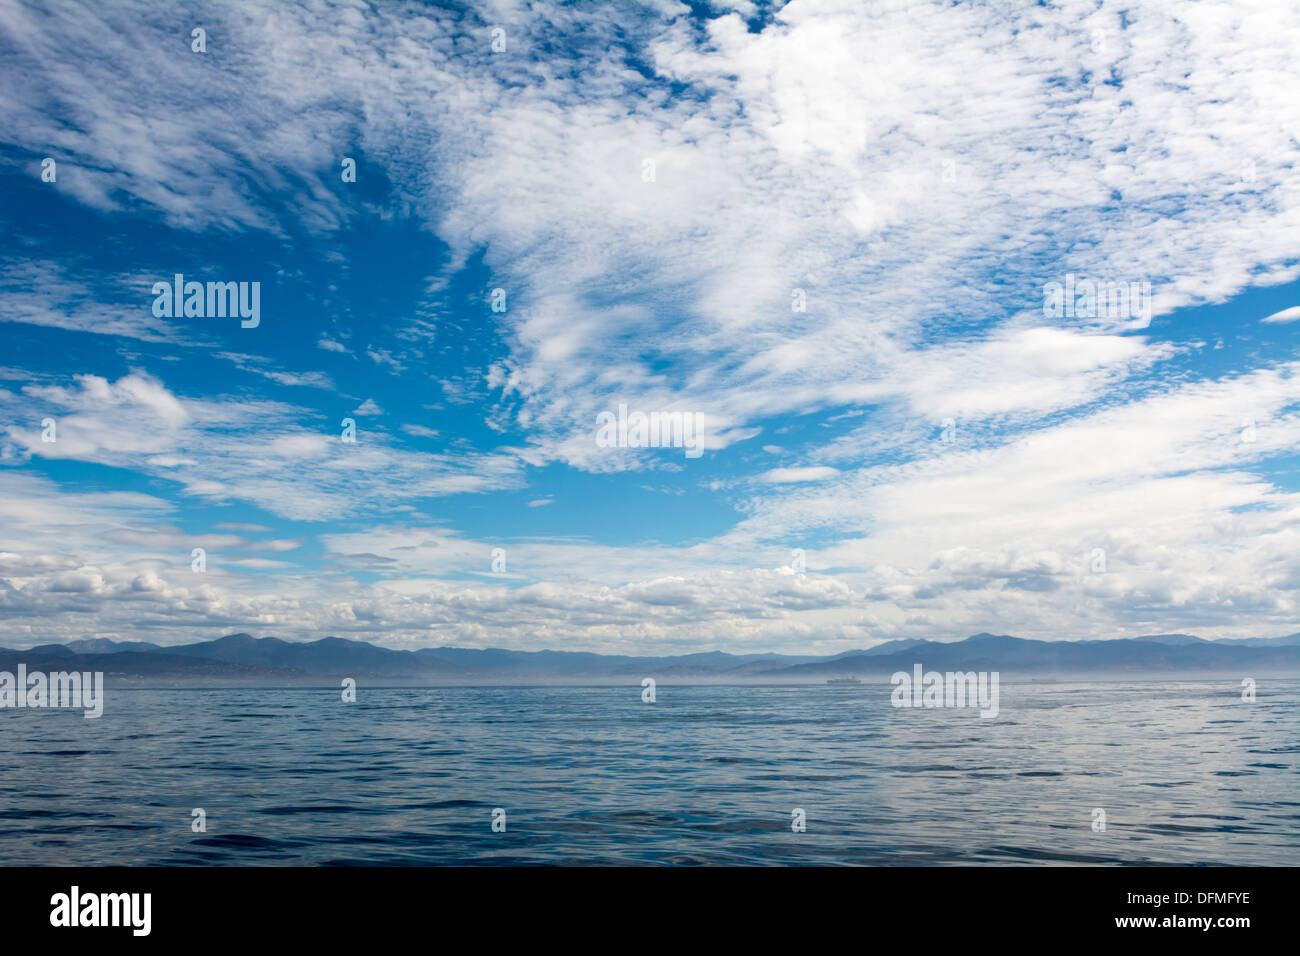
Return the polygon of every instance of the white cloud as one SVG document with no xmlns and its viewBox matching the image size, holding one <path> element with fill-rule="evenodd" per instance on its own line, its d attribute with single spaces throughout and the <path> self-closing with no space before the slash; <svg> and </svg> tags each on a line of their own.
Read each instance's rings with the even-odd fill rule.
<svg viewBox="0 0 1300 956">
<path fill-rule="evenodd" d="M 1262 319 L 1261 322 L 1268 323 L 1287 323 L 1300 320 L 1300 306 L 1295 306 L 1272 314 Z"/>
<path fill-rule="evenodd" d="M 834 477 L 839 474 L 837 469 L 825 466 L 812 466 L 808 467 L 779 468 L 770 470 L 761 476 L 761 480 L 770 483 L 795 483 L 823 481 Z"/>
<path fill-rule="evenodd" d="M 329 376 L 322 372 L 288 372 L 272 367 L 270 361 L 262 357 L 237 353 L 219 352 L 216 357 L 232 362 L 241 370 L 261 376 L 280 385 L 309 387 L 334 390 L 335 386 Z"/>
<path fill-rule="evenodd" d="M 437 438 L 439 434 L 438 430 L 431 429 L 425 426 L 410 424 L 403 424 L 400 429 L 406 433 L 413 436 L 431 439 Z"/>
<path fill-rule="evenodd" d="M 621 392 L 639 391 L 638 405 L 692 407 L 742 430 L 762 418 L 873 398 L 875 385 L 906 379 L 925 340 L 953 336 L 1016 347 L 1024 322 L 998 317 L 1037 307 L 1042 285 L 1068 270 L 1104 281 L 1152 280 L 1161 312 L 1189 302 L 1218 301 L 1256 281 L 1281 281 L 1300 241 L 1295 169 L 1300 111 L 1283 78 L 1300 79 L 1288 39 L 1300 33 L 1300 13 L 1290 4 L 1201 4 L 1195 16 L 1176 16 L 1159 2 L 1079 7 L 884 6 L 793 0 L 756 34 L 733 14 L 700 24 L 672 6 L 631 19 L 612 9 L 489 8 L 483 17 L 510 25 L 512 56 L 494 56 L 471 22 L 403 9 L 351 11 L 322 33 L 309 12 L 292 6 L 221 10 L 222 60 L 200 64 L 137 8 L 103 7 L 95 16 L 15 13 L 6 26 L 20 48 L 58 64 L 61 48 L 100 49 L 105 36 L 134 36 L 137 56 L 113 56 L 48 73 L 36 96 L 9 98 L 3 126 L 16 138 L 60 143 L 96 160 L 81 179 L 82 201 L 107 209 L 131 193 L 180 226 L 279 230 L 252 189 L 301 180 L 305 226 L 328 234 L 349 215 L 328 193 L 341 132 L 362 115 L 366 153 L 451 246 L 455 265 L 481 247 L 496 282 L 510 289 L 510 355 L 502 380 L 541 455 L 606 470 L 612 462 L 573 453 L 574 432 Z M 963 415 L 1069 407 L 1151 358 L 1118 341 L 1094 365 L 1056 375 L 1036 364 L 989 362 L 959 382 L 937 369 L 912 388 L 921 404 Z M 530 57 L 532 37 L 581 21 L 591 46 L 548 51 L 543 70 Z M 626 69 L 618 42 L 640 46 L 656 76 L 650 85 Z M 400 374 L 408 365 L 392 349 L 371 344 L 366 355 Z M 795 287 L 808 293 L 807 317 L 794 321 L 788 305 Z M 689 83 L 692 95 L 666 98 L 664 81 Z M 612 277 L 640 298 L 610 296 Z M 616 467 L 643 467 L 646 456 L 625 456 Z M 192 179 L 216 185 L 209 193 L 181 187 Z M 643 160 L 655 161 L 654 182 L 642 181 Z M 369 76 L 400 77 L 377 91 Z"/>
<path fill-rule="evenodd" d="M 0 460 L 15 462 L 34 456 L 80 460 L 141 471 L 181 484 L 185 493 L 214 502 L 245 500 L 280 515 L 302 520 L 321 520 L 362 510 L 394 508 L 411 499 L 515 487 L 521 479 L 521 462 L 513 455 L 476 452 L 447 455 L 408 451 L 393 445 L 384 433 L 359 423 L 355 443 L 342 442 L 341 433 L 325 425 L 317 431 L 299 425 L 305 410 L 279 402 L 231 397 L 179 398 L 155 378 L 134 372 L 112 383 L 95 375 L 76 375 L 76 387 L 28 384 L 18 396 L 0 391 L 0 410 L 10 423 L 0 444 Z M 42 420 L 55 419 L 57 441 L 44 442 Z"/>
<path fill-rule="evenodd" d="M 143 283 L 138 291 L 139 301 L 135 303 L 106 303 L 97 299 L 95 292 L 83 282 L 70 278 L 67 269 L 51 262 L 29 259 L 24 261 L 10 261 L 0 266 L 0 322 L 20 323 L 104 335 L 110 335 L 150 342 L 177 342 L 194 334 L 189 328 L 183 335 L 167 320 L 154 317 L 150 308 L 149 286 Z"/>
</svg>

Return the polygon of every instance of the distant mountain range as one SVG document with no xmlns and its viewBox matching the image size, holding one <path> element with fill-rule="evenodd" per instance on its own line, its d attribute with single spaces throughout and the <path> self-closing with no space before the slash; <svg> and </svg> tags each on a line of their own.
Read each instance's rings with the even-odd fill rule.
<svg viewBox="0 0 1300 956">
<path fill-rule="evenodd" d="M 313 642 L 291 642 L 236 633 L 213 641 L 167 647 L 141 642 L 116 642 L 102 639 L 43 645 L 22 651 L 0 648 L 0 670 L 13 671 L 21 661 L 29 671 L 98 671 L 129 682 L 168 683 L 193 681 L 283 683 L 334 681 L 347 677 L 414 683 L 592 681 L 606 679 L 816 681 L 845 676 L 882 677 L 921 664 L 926 670 L 999 671 L 1006 677 L 1279 676 L 1300 676 L 1300 633 L 1283 637 L 1209 641 L 1187 634 L 1160 634 L 1131 639 L 1047 642 L 981 633 L 955 643 L 901 640 L 829 656 L 703 653 L 666 657 L 640 657 L 546 650 L 531 652 L 499 649 L 429 648 L 411 651 L 382 648 L 365 642 L 329 637 Z"/>
</svg>

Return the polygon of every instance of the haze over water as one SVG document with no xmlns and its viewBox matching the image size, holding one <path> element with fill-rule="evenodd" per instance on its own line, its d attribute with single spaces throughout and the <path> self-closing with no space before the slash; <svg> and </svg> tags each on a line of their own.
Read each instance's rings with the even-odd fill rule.
<svg viewBox="0 0 1300 956">
<path fill-rule="evenodd" d="M 1259 681 L 1257 701 L 1245 704 L 1232 681 L 1002 684 L 1000 716 L 982 720 L 976 710 L 892 708 L 887 683 L 856 686 L 659 686 L 655 704 L 642 703 L 640 686 L 518 686 L 411 688 L 358 687 L 358 702 L 342 704 L 339 689 L 109 690 L 103 718 L 86 721 L 79 711 L 0 711 L 0 863 L 7 864 L 923 864 L 1008 863 L 1299 865 L 1300 681 Z M 507 832 L 491 832 L 492 809 L 506 809 Z M 205 809 L 207 832 L 191 832 L 192 809 Z M 794 808 L 806 810 L 807 832 L 790 831 Z M 1093 832 L 1093 808 L 1106 810 L 1106 832 Z"/>
</svg>

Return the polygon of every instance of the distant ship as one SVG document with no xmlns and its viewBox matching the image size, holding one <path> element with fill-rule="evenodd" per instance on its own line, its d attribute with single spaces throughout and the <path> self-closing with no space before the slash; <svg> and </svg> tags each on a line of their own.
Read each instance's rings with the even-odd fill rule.
<svg viewBox="0 0 1300 956">
<path fill-rule="evenodd" d="M 851 676 L 829 679 L 828 678 L 827 683 L 833 685 L 856 685 L 862 683 L 858 678 Z"/>
</svg>

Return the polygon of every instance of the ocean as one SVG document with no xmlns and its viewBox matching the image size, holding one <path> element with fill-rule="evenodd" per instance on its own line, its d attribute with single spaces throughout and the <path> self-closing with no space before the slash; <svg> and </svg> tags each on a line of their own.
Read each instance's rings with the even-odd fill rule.
<svg viewBox="0 0 1300 956">
<path fill-rule="evenodd" d="M 440 865 L 645 864 L 657 865 L 1300 864 L 1300 682 L 1259 680 L 1256 700 L 1247 704 L 1233 681 L 1002 683 L 998 718 L 982 719 L 977 710 L 893 708 L 888 685 L 658 685 L 655 703 L 643 703 L 640 686 L 501 686 L 406 688 L 359 685 L 356 703 L 343 703 L 340 688 L 108 689 L 102 718 L 87 720 L 76 710 L 0 710 L 0 863 L 7 865 Z"/>
</svg>

